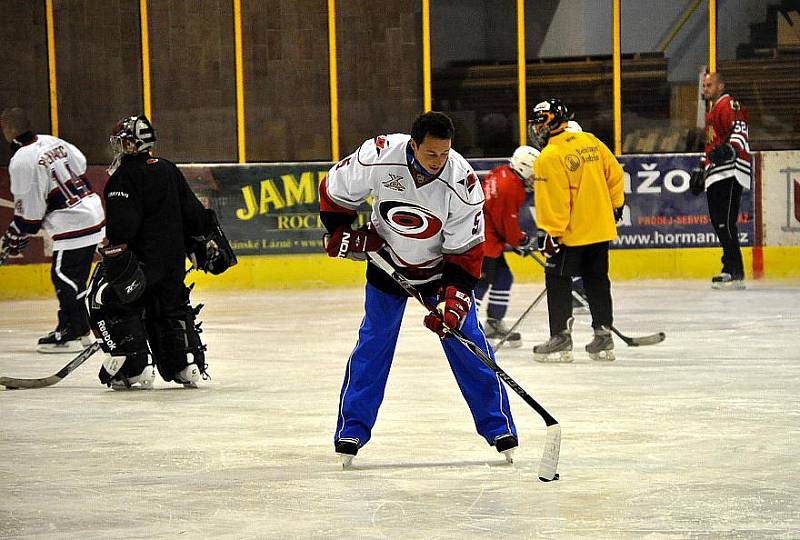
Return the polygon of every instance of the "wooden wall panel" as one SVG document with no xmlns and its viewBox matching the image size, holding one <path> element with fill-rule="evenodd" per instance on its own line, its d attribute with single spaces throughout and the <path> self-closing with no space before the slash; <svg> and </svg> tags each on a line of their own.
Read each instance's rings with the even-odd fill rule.
<svg viewBox="0 0 800 540">
<path fill-rule="evenodd" d="M 340 147 L 342 156 L 347 155 L 365 139 L 380 133 L 400 132 L 408 133 L 415 117 L 422 111 L 421 4 L 418 0 L 374 0 L 368 1 L 337 2 L 337 29 L 339 76 Z"/>
<path fill-rule="evenodd" d="M 79 2 L 54 2 L 54 16 L 60 136 L 74 144 L 85 153 L 89 162 L 95 164 L 109 164 L 113 156 L 108 144 L 108 137 L 113 127 L 121 117 L 143 112 L 141 84 L 141 64 L 138 2 L 134 0 L 84 0 Z"/>
<path fill-rule="evenodd" d="M 46 24 L 44 1 L 25 1 L 23 2 L 2 2 L 2 16 L 0 16 L 0 65 L 2 69 L 0 80 L 0 110 L 11 107 L 21 107 L 26 109 L 36 132 L 50 133 L 50 123 Z M 0 165 L 5 166 L 10 158 L 10 150 L 4 138 L 0 135 Z M 0 227 L 5 227 L 6 223 L 0 223 Z"/>
<path fill-rule="evenodd" d="M 330 111 L 327 26 L 327 0 L 275 0 L 265 1 L 243 0 L 242 12 L 247 156 L 248 161 L 301 161 L 330 159 Z"/>
<path fill-rule="evenodd" d="M 152 116 L 159 140 L 156 152 L 171 160 L 186 162 L 237 162 L 233 5 L 231 0 L 161 0 L 149 3 L 149 23 L 152 93 Z"/>
</svg>

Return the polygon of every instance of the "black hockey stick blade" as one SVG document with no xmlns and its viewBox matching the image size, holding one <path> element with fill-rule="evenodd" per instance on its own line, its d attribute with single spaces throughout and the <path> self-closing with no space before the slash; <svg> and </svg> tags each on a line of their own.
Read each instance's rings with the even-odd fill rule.
<svg viewBox="0 0 800 540">
<path fill-rule="evenodd" d="M 665 340 L 666 336 L 665 332 L 659 332 L 649 335 L 637 337 L 629 337 L 624 335 L 616 328 L 612 325 L 609 329 L 628 345 L 632 347 L 652 345 L 658 344 Z M 573 288 L 572 295 L 583 304 L 588 306 L 588 300 L 585 293 L 582 289 Z M 545 262 L 531 252 L 530 256 L 543 268 L 547 268 Z"/>
<path fill-rule="evenodd" d="M 100 343 L 95 341 L 71 361 L 55 374 L 44 378 L 26 378 L 0 377 L 0 384 L 10 390 L 17 389 L 25 389 L 42 388 L 56 384 L 64 378 L 87 360 L 100 349 Z"/>
<path fill-rule="evenodd" d="M 511 335 L 521 323 L 532 309 L 536 307 L 546 295 L 546 287 L 537 297 L 532 303 L 521 315 L 508 331 L 504 337 L 493 347 L 494 351 L 496 352 L 503 347 Z"/>
<path fill-rule="evenodd" d="M 561 433 L 560 426 L 555 418 L 501 368 L 479 347 L 458 330 L 449 330 L 450 335 L 461 343 L 477 357 L 481 362 L 498 375 L 501 380 L 516 393 L 541 416 L 547 427 L 545 446 L 539 469 L 539 478 L 543 481 L 550 481 L 556 479 L 561 439 Z M 423 305 L 426 309 L 432 312 L 437 312 L 437 308 L 430 304 L 412 284 L 405 277 L 401 275 L 378 253 L 366 252 L 369 260 L 388 275 L 410 295 Z"/>
</svg>

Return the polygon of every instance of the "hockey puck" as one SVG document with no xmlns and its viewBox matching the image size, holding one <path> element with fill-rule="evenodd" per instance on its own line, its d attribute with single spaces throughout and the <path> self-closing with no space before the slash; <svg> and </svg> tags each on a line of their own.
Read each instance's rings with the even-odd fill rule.
<svg viewBox="0 0 800 540">
<path fill-rule="evenodd" d="M 547 478 L 539 477 L 539 478 L 541 481 L 546 482 L 555 481 L 560 479 L 560 476 L 557 472 L 552 480 L 545 479 Z"/>
</svg>

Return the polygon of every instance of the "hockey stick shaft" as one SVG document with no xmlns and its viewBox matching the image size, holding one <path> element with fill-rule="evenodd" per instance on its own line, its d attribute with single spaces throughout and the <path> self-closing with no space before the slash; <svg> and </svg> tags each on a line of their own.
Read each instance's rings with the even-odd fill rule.
<svg viewBox="0 0 800 540">
<path fill-rule="evenodd" d="M 542 291 L 532 303 L 522 314 L 516 322 L 514 323 L 506 334 L 493 348 L 495 352 L 496 352 L 505 345 L 511 335 L 532 310 L 537 306 L 546 295 L 546 288 L 542 290 Z"/>
<path fill-rule="evenodd" d="M 649 335 L 637 337 L 630 337 L 621 333 L 615 326 L 611 325 L 609 329 L 629 346 L 633 347 L 640 346 L 653 345 L 662 342 L 666 337 L 664 332 L 659 332 Z M 588 305 L 588 299 L 584 290 L 573 286 L 572 293 L 573 297 L 585 305 Z M 533 253 L 529 255 L 545 270 L 547 264 Z"/>
<path fill-rule="evenodd" d="M 0 377 L 0 385 L 4 386 L 9 389 L 27 389 L 47 387 L 58 383 L 87 360 L 100 349 L 100 342 L 96 341 L 88 347 L 55 374 L 48 377 L 28 379 L 24 378 L 4 377 Z"/>
<path fill-rule="evenodd" d="M 538 474 L 539 479 L 546 482 L 558 479 L 557 472 L 561 441 L 561 427 L 554 417 L 504 371 L 481 349 L 458 330 L 452 329 L 448 332 L 469 350 L 485 365 L 494 372 L 508 386 L 513 390 L 542 417 L 547 427 L 545 439 L 545 446 L 540 463 Z M 401 275 L 379 254 L 367 252 L 368 260 L 374 264 L 388 275 L 410 295 L 431 312 L 439 313 L 436 307 L 430 304 L 412 284 L 405 277 Z"/>
</svg>

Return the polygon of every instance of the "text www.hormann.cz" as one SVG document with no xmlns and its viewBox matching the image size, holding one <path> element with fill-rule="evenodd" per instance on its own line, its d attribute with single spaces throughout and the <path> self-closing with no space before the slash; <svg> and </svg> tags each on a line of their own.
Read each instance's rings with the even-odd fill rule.
<svg viewBox="0 0 800 540">
<path fill-rule="evenodd" d="M 699 246 L 718 245 L 719 243 L 715 232 L 670 232 L 666 233 L 658 231 L 654 231 L 650 233 L 621 234 L 612 242 L 612 246 L 623 247 L 653 247 L 676 246 Z M 739 240 L 742 245 L 746 245 L 748 241 L 748 232 L 739 232 Z"/>
</svg>

